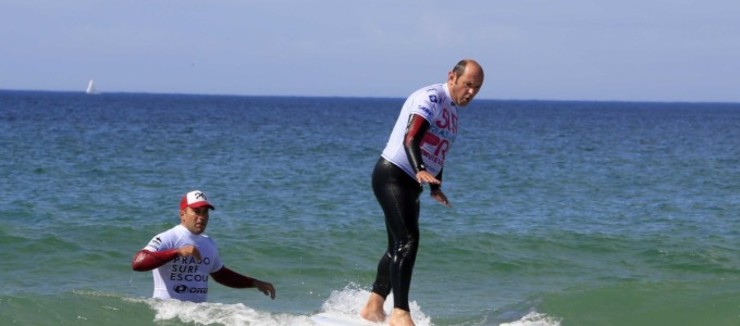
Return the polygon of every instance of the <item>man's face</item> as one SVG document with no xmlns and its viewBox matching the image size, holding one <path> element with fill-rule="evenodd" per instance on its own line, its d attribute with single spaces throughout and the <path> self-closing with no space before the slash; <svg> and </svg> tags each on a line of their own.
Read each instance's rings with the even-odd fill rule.
<svg viewBox="0 0 740 326">
<path fill-rule="evenodd" d="M 191 232 L 195 234 L 200 234 L 204 232 L 207 226 L 209 218 L 209 206 L 194 208 L 187 207 L 183 210 L 180 211 L 181 223 L 186 228 Z"/>
<path fill-rule="evenodd" d="M 483 82 L 483 73 L 481 68 L 474 64 L 468 64 L 468 65 L 463 74 L 457 77 L 454 72 L 450 72 L 448 78 L 448 87 L 452 98 L 456 105 L 461 106 L 465 106 L 471 102 L 482 86 Z"/>
</svg>

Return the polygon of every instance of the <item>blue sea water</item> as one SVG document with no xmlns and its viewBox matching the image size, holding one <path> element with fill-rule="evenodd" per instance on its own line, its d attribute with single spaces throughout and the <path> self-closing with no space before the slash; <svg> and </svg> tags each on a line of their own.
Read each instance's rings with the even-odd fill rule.
<svg viewBox="0 0 740 326">
<path fill-rule="evenodd" d="M 385 240 L 383 217 L 370 189 L 370 174 L 395 121 L 403 99 L 208 96 L 147 94 L 86 94 L 0 90 L 0 146 L 5 154 L 0 162 L 0 278 L 0 325 L 314 325 L 311 317 L 321 312 L 355 315 L 366 299 Z M 447 209 L 422 194 L 421 243 L 411 290 L 412 314 L 419 325 L 740 325 L 740 103 L 658 103 L 478 100 L 461 111 L 459 136 L 448 156 L 443 186 L 453 206 Z M 209 303 L 199 304 L 151 300 L 151 274 L 131 271 L 130 259 L 153 235 L 178 223 L 177 205 L 182 194 L 195 188 L 205 191 L 217 207 L 206 232 L 216 239 L 227 267 L 272 282 L 278 290 L 274 302 L 255 290 L 236 290 L 211 283 Z"/>
</svg>

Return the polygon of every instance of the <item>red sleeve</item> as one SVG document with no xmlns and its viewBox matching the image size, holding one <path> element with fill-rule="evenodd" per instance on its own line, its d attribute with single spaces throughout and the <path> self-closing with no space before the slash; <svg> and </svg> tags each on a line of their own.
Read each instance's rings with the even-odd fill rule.
<svg viewBox="0 0 740 326">
<path fill-rule="evenodd" d="M 255 279 L 242 275 L 231 270 L 224 266 L 219 270 L 211 274 L 214 280 L 223 285 L 228 287 L 237 288 L 251 288 L 255 286 Z"/>
<path fill-rule="evenodd" d="M 410 164 L 414 170 L 414 173 L 427 170 L 423 162 L 420 145 L 430 125 L 428 121 L 421 116 L 413 113 L 409 118 L 403 144 L 406 154 Z"/>
<path fill-rule="evenodd" d="M 147 250 L 143 249 L 138 252 L 134 255 L 132 262 L 132 269 L 136 271 L 148 271 L 159 267 L 177 257 L 177 253 L 176 249 L 172 249 L 161 251 L 154 252 Z"/>
</svg>

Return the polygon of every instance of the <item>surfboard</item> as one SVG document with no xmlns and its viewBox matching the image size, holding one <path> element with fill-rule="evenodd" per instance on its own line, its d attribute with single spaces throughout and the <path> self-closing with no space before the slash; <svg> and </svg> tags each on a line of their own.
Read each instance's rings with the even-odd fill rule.
<svg viewBox="0 0 740 326">
<path fill-rule="evenodd" d="M 359 316 L 350 316 L 345 314 L 337 313 L 326 312 L 322 312 L 315 315 L 310 319 L 318 325 L 327 326 L 373 326 L 386 325 L 383 323 L 374 323 L 363 319 Z"/>
</svg>

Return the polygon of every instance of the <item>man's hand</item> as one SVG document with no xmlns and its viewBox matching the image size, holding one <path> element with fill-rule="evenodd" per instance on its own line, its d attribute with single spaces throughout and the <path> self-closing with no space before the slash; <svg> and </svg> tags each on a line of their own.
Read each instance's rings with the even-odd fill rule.
<svg viewBox="0 0 740 326">
<path fill-rule="evenodd" d="M 416 174 L 417 183 L 418 182 L 423 185 L 424 184 L 433 184 L 437 185 L 441 184 L 441 181 L 436 178 L 430 173 L 426 171 L 421 171 Z"/>
<path fill-rule="evenodd" d="M 276 295 L 275 289 L 271 283 L 255 280 L 255 287 L 260 291 L 266 295 L 272 297 L 270 298 L 274 300 Z"/>
<path fill-rule="evenodd" d="M 177 248 L 177 254 L 181 257 L 193 256 L 197 261 L 201 261 L 201 256 L 199 251 L 197 247 L 191 245 L 187 245 L 179 248 Z"/>
<path fill-rule="evenodd" d="M 448 200 L 446 196 L 442 190 L 438 188 L 439 189 L 432 190 L 431 193 L 432 198 L 433 198 L 440 203 L 449 208 L 451 205 Z"/>
</svg>

